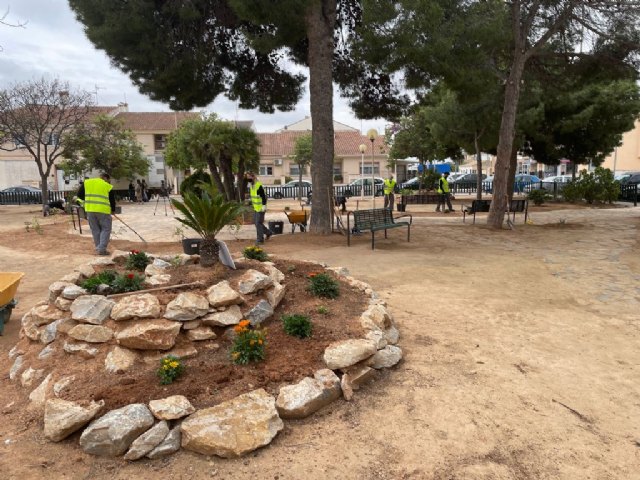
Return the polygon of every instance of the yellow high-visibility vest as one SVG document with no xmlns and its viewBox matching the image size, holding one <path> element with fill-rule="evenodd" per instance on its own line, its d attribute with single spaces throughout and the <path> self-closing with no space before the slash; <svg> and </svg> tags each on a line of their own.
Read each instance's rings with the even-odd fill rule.
<svg viewBox="0 0 640 480">
<path fill-rule="evenodd" d="M 438 193 L 449 193 L 450 191 L 448 182 L 446 178 L 445 177 L 441 177 L 439 183 Z"/>
<path fill-rule="evenodd" d="M 112 185 L 100 178 L 93 178 L 91 179 L 85 180 L 84 185 L 85 193 L 84 208 L 86 212 L 93 212 L 98 213 L 111 214 L 111 206 L 109 200 L 109 192 L 113 189 Z"/>
<path fill-rule="evenodd" d="M 394 180 L 385 179 L 384 182 L 384 195 L 388 195 L 394 192 L 395 186 L 397 182 Z"/>
<path fill-rule="evenodd" d="M 261 212 L 263 204 L 261 196 L 258 194 L 258 190 L 262 185 L 260 181 L 256 181 L 250 189 L 250 195 L 253 208 L 256 212 Z"/>
</svg>

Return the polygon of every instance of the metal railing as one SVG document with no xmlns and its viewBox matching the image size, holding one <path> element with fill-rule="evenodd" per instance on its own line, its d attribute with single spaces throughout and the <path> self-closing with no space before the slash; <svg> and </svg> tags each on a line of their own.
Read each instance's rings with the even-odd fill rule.
<svg viewBox="0 0 640 480">
<path fill-rule="evenodd" d="M 308 198 L 313 189 L 309 186 L 297 187 L 264 186 L 265 193 L 267 197 L 276 199 L 289 198 L 293 199 L 297 198 L 299 189 L 301 190 L 301 198 Z M 339 197 L 348 197 L 364 195 L 365 196 L 371 196 L 373 192 L 373 188 L 372 185 L 364 185 L 364 187 L 358 185 L 354 186 L 346 185 L 338 185 L 333 187 L 334 196 Z M 375 190 L 376 196 L 380 196 L 383 195 L 383 185 L 376 185 Z"/>
<path fill-rule="evenodd" d="M 42 204 L 42 192 L 0 192 L 0 205 L 12 205 L 35 204 Z M 47 197 L 49 202 L 64 200 L 70 192 L 60 191 L 49 191 Z"/>
<path fill-rule="evenodd" d="M 638 200 L 638 184 L 634 184 L 630 185 L 620 185 L 620 193 L 618 199 L 620 201 L 629 202 L 633 202 L 634 206 L 637 206 Z"/>
</svg>

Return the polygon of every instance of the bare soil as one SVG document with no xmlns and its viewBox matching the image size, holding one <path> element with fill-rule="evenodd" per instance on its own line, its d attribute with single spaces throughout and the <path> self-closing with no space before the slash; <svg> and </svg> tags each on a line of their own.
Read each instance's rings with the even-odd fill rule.
<svg viewBox="0 0 640 480">
<path fill-rule="evenodd" d="M 0 368 L 0 468 L 5 478 L 168 479 L 396 479 L 473 480 L 506 479 L 640 479 L 640 349 L 640 300 L 640 209 L 565 208 L 556 205 L 532 211 L 533 225 L 524 225 L 518 215 L 514 232 L 486 229 L 481 216 L 474 227 L 451 215 L 445 225 L 434 214 L 416 219 L 409 244 L 403 231 L 390 231 L 387 241 L 381 233 L 372 252 L 368 236 L 356 237 L 349 249 L 343 236 L 317 237 L 300 233 L 275 236 L 265 247 L 283 259 L 312 260 L 349 268 L 354 276 L 370 283 L 391 308 L 400 329 L 405 361 L 360 391 L 352 402 L 338 401 L 306 420 L 290 421 L 269 446 L 241 459 L 226 460 L 183 452 L 161 461 L 128 462 L 86 456 L 72 440 L 52 445 L 43 438 L 41 416 L 15 403 L 25 394 L 8 380 L 6 357 Z M 28 272 L 18 292 L 20 303 L 0 342 L 0 354 L 5 354 L 18 341 L 19 317 L 29 306 L 41 299 L 47 285 L 92 256 L 91 242 L 66 234 L 67 229 L 45 225 L 43 235 L 27 234 L 19 223 L 4 222 L 4 211 L 0 210 L 0 269 Z M 176 242 L 149 245 L 149 250 L 159 253 L 176 252 Z M 140 243 L 115 241 L 114 248 L 141 248 Z M 229 242 L 232 252 L 239 252 L 248 241 Z"/>
</svg>

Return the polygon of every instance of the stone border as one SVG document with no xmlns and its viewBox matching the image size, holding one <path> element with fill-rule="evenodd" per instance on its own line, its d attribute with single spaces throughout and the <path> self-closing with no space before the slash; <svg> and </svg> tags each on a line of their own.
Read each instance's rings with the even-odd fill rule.
<svg viewBox="0 0 640 480">
<path fill-rule="evenodd" d="M 399 332 L 385 302 L 365 283 L 350 276 L 347 269 L 314 262 L 303 262 L 320 266 L 369 297 L 369 304 L 359 320 L 366 333 L 364 337 L 335 342 L 326 347 L 323 357 L 326 367 L 294 384 L 282 385 L 276 399 L 260 388 L 214 406 L 197 411 L 184 396 L 176 395 L 144 404 L 133 404 L 110 411 L 96 419 L 105 402 L 74 402 L 48 397 L 51 391 L 56 398 L 74 379 L 69 377 L 54 379 L 52 371 L 40 382 L 46 371 L 26 368 L 25 359 L 17 344 L 8 354 L 15 360 L 10 372 L 10 379 L 28 387 L 38 384 L 28 397 L 35 406 L 44 407 L 44 433 L 49 440 L 57 442 L 84 428 L 79 444 L 84 451 L 96 455 L 113 457 L 123 455 L 125 459 L 156 458 L 172 454 L 182 448 L 204 454 L 228 458 L 241 456 L 270 443 L 284 427 L 283 420 L 305 418 L 341 397 L 349 401 L 361 385 L 375 378 L 377 370 L 394 366 L 402 359 L 402 351 L 397 345 Z M 65 342 L 64 351 L 91 359 L 98 353 L 94 345 L 116 339 L 117 343 L 107 357 L 105 368 L 110 374 L 125 371 L 133 366 L 140 349 L 157 348 L 170 355 L 172 343 L 165 343 L 183 330 L 191 341 L 211 339 L 200 323 L 231 327 L 246 317 L 256 326 L 272 315 L 285 294 L 284 275 L 270 262 L 263 262 L 269 275 L 249 269 L 239 281 L 237 291 L 225 280 L 209 288 L 207 298 L 194 294 L 177 294 L 162 314 L 156 298 L 149 295 L 133 295 L 114 301 L 101 296 L 90 295 L 75 283 L 94 273 L 93 265 L 109 265 L 129 252 L 115 252 L 111 258 L 100 258 L 82 266 L 49 287 L 49 302 L 41 302 L 23 317 L 21 335 L 45 345 L 38 358 L 45 358 L 58 334 L 62 333 L 84 342 Z M 147 278 L 166 283 L 170 280 L 163 271 L 177 259 L 182 265 L 199 261 L 197 256 L 179 255 L 157 256 L 147 268 Z M 122 333 L 141 326 L 152 328 L 158 344 L 145 345 L 144 333 L 137 338 Z M 262 300 L 244 315 L 239 308 L 247 296 L 266 291 L 267 300 Z M 116 332 L 102 325 L 109 318 L 116 321 L 136 318 L 134 326 Z"/>
</svg>

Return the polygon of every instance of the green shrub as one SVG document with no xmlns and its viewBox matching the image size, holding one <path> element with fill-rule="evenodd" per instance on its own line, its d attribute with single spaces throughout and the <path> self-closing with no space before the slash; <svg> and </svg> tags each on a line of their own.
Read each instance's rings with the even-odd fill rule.
<svg viewBox="0 0 640 480">
<path fill-rule="evenodd" d="M 86 290 L 90 293 L 96 293 L 99 285 L 104 284 L 110 286 L 116 278 L 117 274 L 115 271 L 110 270 L 106 270 L 89 278 L 84 281 L 80 286 Z"/>
<path fill-rule="evenodd" d="M 527 198 L 531 201 L 536 205 L 542 205 L 549 196 L 546 190 L 544 189 L 535 189 L 528 193 Z"/>
<path fill-rule="evenodd" d="M 188 177 L 183 180 L 180 186 L 180 192 L 183 196 L 187 192 L 191 192 L 195 193 L 198 197 L 202 197 L 202 188 L 200 187 L 200 183 L 203 182 L 207 184 L 211 184 L 211 179 L 210 174 L 201 170 L 198 170 L 192 174 Z"/>
<path fill-rule="evenodd" d="M 160 367 L 157 371 L 157 374 L 160 378 L 160 382 L 162 385 L 166 385 L 170 384 L 178 378 L 184 371 L 184 366 L 180 359 L 172 355 L 167 355 L 161 359 L 160 363 Z"/>
<path fill-rule="evenodd" d="M 242 320 L 239 324 L 234 327 L 235 334 L 231 351 L 231 358 L 234 363 L 243 365 L 253 361 L 259 361 L 264 360 L 266 353 L 265 349 L 266 345 L 266 336 L 264 331 L 256 329 L 256 330 L 250 328 L 250 322 L 247 320 Z"/>
<path fill-rule="evenodd" d="M 304 315 L 295 314 L 291 315 L 283 315 L 282 319 L 284 331 L 289 335 L 301 338 L 306 338 L 311 336 L 312 332 L 312 324 L 309 318 Z"/>
<path fill-rule="evenodd" d="M 339 286 L 338 282 L 326 273 L 311 273 L 309 276 L 309 283 L 308 290 L 315 296 L 333 299 L 339 297 Z"/>
<path fill-rule="evenodd" d="M 254 259 L 263 262 L 268 260 L 268 256 L 266 252 L 262 248 L 255 246 L 248 246 L 243 251 L 243 256 L 248 259 Z"/>
<path fill-rule="evenodd" d="M 152 261 L 145 252 L 141 252 L 136 250 L 132 250 L 126 260 L 126 264 L 125 265 L 127 269 L 137 270 L 140 271 L 144 271 L 146 267 Z"/>
<path fill-rule="evenodd" d="M 614 180 L 613 171 L 598 166 L 594 172 L 589 172 L 583 171 L 577 180 L 566 185 L 563 189 L 563 195 L 566 201 L 575 202 L 584 199 L 587 203 L 592 204 L 596 202 L 607 202 L 611 203 L 617 199 L 620 191 L 620 187 L 618 182 Z"/>
<path fill-rule="evenodd" d="M 142 284 L 145 280 L 144 276 L 141 276 L 137 274 L 129 273 L 130 274 L 117 275 L 110 285 L 112 287 L 113 293 L 120 293 L 137 291 L 142 289 Z"/>
<path fill-rule="evenodd" d="M 566 184 L 565 184 L 562 190 L 562 195 L 565 201 L 572 203 L 582 200 L 583 196 L 583 188 L 581 184 L 577 181 L 572 181 Z"/>
<path fill-rule="evenodd" d="M 320 306 L 317 308 L 317 312 L 320 314 L 324 315 L 328 315 L 330 312 L 328 308 L 324 306 Z"/>
</svg>

